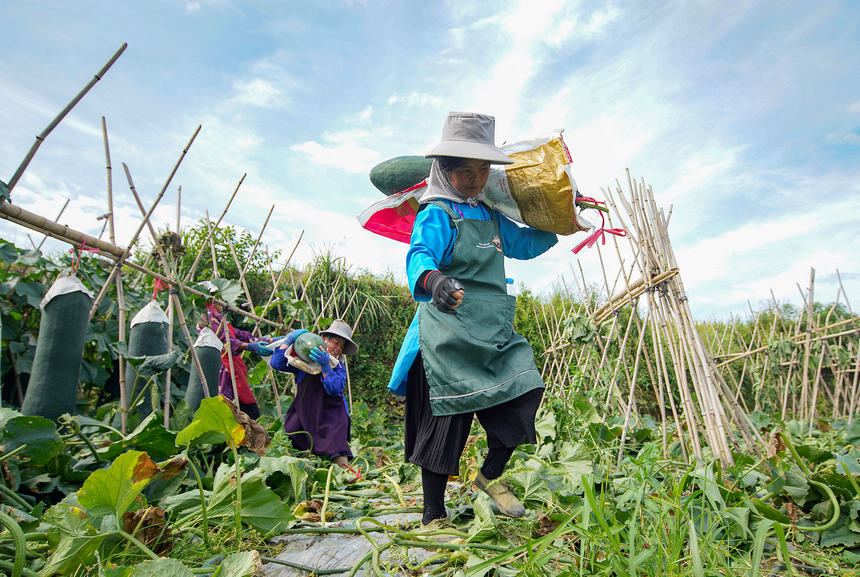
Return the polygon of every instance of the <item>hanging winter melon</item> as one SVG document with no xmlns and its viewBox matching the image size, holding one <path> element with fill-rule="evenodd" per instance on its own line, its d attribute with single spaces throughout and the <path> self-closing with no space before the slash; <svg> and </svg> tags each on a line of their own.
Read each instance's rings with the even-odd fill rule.
<svg viewBox="0 0 860 577">
<path fill-rule="evenodd" d="M 219 369 L 221 365 L 221 353 L 224 346 L 222 342 L 209 327 L 202 327 L 198 337 L 194 344 L 194 349 L 200 362 L 207 383 L 208 397 L 218 395 L 218 387 Z M 202 380 L 197 370 L 196 364 L 192 362 L 188 384 L 185 395 L 185 400 L 189 407 L 195 411 L 199 408 L 201 401 L 204 397 Z"/>
<path fill-rule="evenodd" d="M 42 313 L 32 372 L 21 410 L 26 416 L 39 416 L 55 420 L 64 413 L 75 414 L 79 375 L 92 295 L 76 276 L 62 276 L 56 280 L 47 292 L 40 305 Z"/>
<path fill-rule="evenodd" d="M 152 300 L 134 316 L 130 324 L 130 331 L 128 345 L 129 356 L 153 356 L 162 355 L 168 353 L 167 338 L 169 324 L 168 317 L 155 300 Z M 126 366 L 126 385 L 127 397 L 130 408 L 136 400 L 140 400 L 138 411 L 142 417 L 151 413 L 153 409 L 153 399 L 157 400 L 154 406 L 158 406 L 160 398 L 158 386 L 154 377 L 151 381 L 143 377 L 139 378 L 133 365 L 129 362 Z M 143 390 L 148 384 L 152 385 L 152 389 Z"/>
</svg>

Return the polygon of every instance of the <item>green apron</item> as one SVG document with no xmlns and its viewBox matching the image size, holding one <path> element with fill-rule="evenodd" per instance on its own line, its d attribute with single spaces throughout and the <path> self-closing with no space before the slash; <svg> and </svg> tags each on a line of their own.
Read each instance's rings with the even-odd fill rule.
<svg viewBox="0 0 860 577">
<path fill-rule="evenodd" d="M 533 389 L 544 386 L 530 346 L 524 338 L 513 331 L 516 297 L 506 294 L 504 263 L 499 225 L 495 215 L 488 221 L 458 217 L 447 204 L 432 202 L 450 216 L 457 232 L 451 263 L 440 272 L 461 282 L 465 290 L 462 302 L 456 309 L 456 315 L 440 312 L 430 301 L 419 305 L 419 342 L 429 389 L 431 409 L 434 416 L 443 416 L 481 410 L 512 400 Z"/>
</svg>

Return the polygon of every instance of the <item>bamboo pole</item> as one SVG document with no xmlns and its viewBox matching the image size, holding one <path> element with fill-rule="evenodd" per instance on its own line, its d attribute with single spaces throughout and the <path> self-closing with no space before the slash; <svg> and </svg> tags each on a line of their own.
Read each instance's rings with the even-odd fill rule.
<svg viewBox="0 0 860 577">
<path fill-rule="evenodd" d="M 208 233 L 207 235 L 207 239 L 211 253 L 212 265 L 212 273 L 214 278 L 220 278 L 213 234 L 214 234 L 215 228 L 212 224 L 209 217 L 208 210 L 205 213 Z M 241 271 L 241 265 L 236 269 Z"/>
<path fill-rule="evenodd" d="M 65 202 L 55 218 L 53 220 L 56 222 L 58 222 L 65 210 L 69 204 L 70 200 L 68 197 Z M 48 237 L 48 235 L 43 235 L 43 237 L 39 244 L 35 248 L 36 251 L 39 251 L 44 244 Z M 111 244 L 115 244 L 115 242 L 112 238 Z"/>
<path fill-rule="evenodd" d="M 276 408 L 279 420 L 283 423 L 283 413 L 278 391 L 275 382 L 273 370 L 267 362 L 267 372 L 274 395 L 275 399 Z M 251 310 L 254 310 L 253 299 L 249 288 L 243 276 L 240 279 L 241 284 L 250 305 Z M 241 266 L 232 242 L 228 237 L 227 239 L 232 258 L 238 270 Z"/>
<path fill-rule="evenodd" d="M 101 117 L 106 164 L 107 184 L 107 215 L 106 222 L 109 226 L 109 237 L 111 245 L 116 245 L 113 195 L 112 182 L 112 169 L 106 119 Z M 122 354 L 118 354 L 118 376 L 120 400 L 120 411 L 121 431 L 124 435 L 127 431 L 128 405 L 128 397 L 126 389 L 126 379 L 124 358 Z M 116 274 L 115 283 L 117 295 L 118 315 L 118 343 L 126 343 L 126 308 L 124 298 L 123 282 L 121 274 Z"/>
<path fill-rule="evenodd" d="M 168 367 L 165 373 L 165 391 L 163 407 L 164 418 L 163 423 L 165 428 L 169 428 L 170 408 L 170 402 L 172 386 L 172 367 Z M 168 308 L 167 312 L 168 320 L 168 353 L 172 352 L 173 348 L 174 318 L 174 299 L 168 297 Z M 178 186 L 177 191 L 176 220 L 176 233 L 181 240 L 180 228 L 181 202 L 181 186 Z M 172 272 L 171 276 L 178 279 L 177 262 L 176 256 L 171 249 L 168 264 L 172 266 Z"/>
<path fill-rule="evenodd" d="M 860 344 L 858 342 L 853 379 L 852 389 L 849 406 L 848 417 L 848 422 L 849 424 L 853 423 L 854 414 L 857 408 L 858 394 L 858 380 L 860 380 Z"/>
<path fill-rule="evenodd" d="M 639 366 L 639 361 L 642 356 L 641 354 L 643 347 L 646 331 L 640 330 L 633 370 L 633 375 L 630 381 L 627 402 L 627 410 L 625 411 L 624 424 L 622 428 L 618 457 L 617 458 L 616 467 L 620 469 L 626 437 L 626 433 L 628 429 L 631 415 L 631 407 L 633 406 L 635 395 L 635 385 L 638 374 Z M 649 303 L 644 324 L 647 325 L 650 320 L 652 309 Z"/>
<path fill-rule="evenodd" d="M 0 199 L 0 217 L 30 229 L 60 240 L 64 240 L 78 247 L 85 246 L 89 248 L 94 248 L 115 258 L 121 257 L 124 253 L 125 249 L 68 227 L 26 210 L 3 199 Z"/>
<path fill-rule="evenodd" d="M 179 320 L 181 329 L 185 338 L 191 357 L 200 379 L 204 398 L 209 398 L 208 385 L 202 365 L 194 347 L 194 342 L 187 327 L 186 320 L 178 296 L 178 292 L 172 285 L 176 284 L 175 276 L 167 277 L 158 274 L 159 279 L 165 280 L 171 286 L 168 290 L 169 297 L 173 304 Z M 143 223 L 148 229 L 153 239 L 157 253 L 165 270 L 170 270 L 165 253 L 158 240 L 157 234 L 150 221 L 151 211 L 143 216 Z M 144 208 L 135 187 L 128 167 L 123 162 L 123 166 L 130 189 L 141 213 L 144 213 Z M 166 395 L 165 404 L 169 403 L 169 396 Z"/>
<path fill-rule="evenodd" d="M 101 300 L 105 295 L 106 289 L 116 275 L 125 260 L 130 256 L 132 248 L 136 242 L 141 232 L 160 201 L 163 197 L 172 179 L 199 132 L 202 128 L 199 124 L 195 131 L 183 150 L 155 201 L 131 238 L 128 246 L 123 253 L 119 257 L 108 278 L 93 303 L 90 313 L 90 318 L 93 317 Z M 123 163 L 124 168 L 127 169 L 126 163 Z"/>
<path fill-rule="evenodd" d="M 245 274 L 252 261 L 258 247 L 263 234 L 266 229 L 271 216 L 275 207 L 276 206 L 272 205 L 261 229 L 249 254 L 248 259 L 245 264 L 240 274 L 240 278 L 244 277 Z"/>
<path fill-rule="evenodd" d="M 267 302 L 265 308 L 267 311 L 274 299 L 277 289 L 280 285 L 284 273 L 288 268 L 289 264 L 304 234 L 304 230 L 302 230 L 299 236 L 282 268 L 277 280 L 274 284 L 273 289 Z M 254 326 L 252 332 L 259 332 L 259 321 Z"/>
<path fill-rule="evenodd" d="M 810 267 L 810 277 L 808 293 L 808 297 L 806 300 L 807 320 L 806 333 L 806 340 L 804 344 L 804 355 L 802 381 L 801 396 L 801 417 L 805 419 L 808 406 L 807 400 L 809 379 L 808 378 L 808 372 L 811 348 L 811 332 L 813 328 L 814 282 L 815 271 L 813 267 Z"/>
<path fill-rule="evenodd" d="M 238 182 L 225 207 L 215 224 L 213 228 L 209 229 L 206 239 L 203 242 L 189 270 L 183 279 L 181 284 L 187 284 L 193 277 L 203 252 L 208 243 L 210 242 L 212 234 L 226 214 L 247 174 L 246 172 Z M 209 221 L 207 213 L 207 228 Z"/>
<path fill-rule="evenodd" d="M 730 355 L 723 355 L 724 360 L 720 361 L 717 365 L 717 367 L 739 360 L 750 354 L 755 354 L 767 350 L 768 346 L 763 346 L 752 350 L 747 353 L 734 354 L 728 358 L 724 358 Z M 824 331 L 829 330 L 848 324 L 860 321 L 860 317 L 853 317 L 838 321 L 827 326 L 816 328 L 811 331 L 813 335 Z M 837 333 L 823 335 L 812 338 L 809 342 L 813 343 L 819 340 L 824 340 L 836 337 L 848 335 L 858 332 L 857 328 Z M 797 334 L 787 339 L 800 345 L 802 340 L 805 343 L 806 334 Z"/>
<path fill-rule="evenodd" d="M 10 193 L 17 183 L 41 145 L 50 133 L 65 117 L 72 109 L 103 76 L 126 49 L 128 44 L 124 42 L 121 46 L 107 62 L 95 75 L 90 81 L 66 106 L 37 137 L 21 164 L 6 185 L 6 188 Z"/>
</svg>

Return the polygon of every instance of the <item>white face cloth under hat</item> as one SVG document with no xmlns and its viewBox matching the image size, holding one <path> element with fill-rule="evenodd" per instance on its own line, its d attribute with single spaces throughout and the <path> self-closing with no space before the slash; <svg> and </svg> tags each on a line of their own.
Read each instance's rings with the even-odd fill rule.
<svg viewBox="0 0 860 577">
<path fill-rule="evenodd" d="M 420 198 L 420 203 L 425 203 L 434 199 L 442 199 L 449 200 L 460 203 L 466 203 L 472 206 L 477 206 L 478 202 L 478 198 L 471 198 L 464 195 L 455 188 L 450 181 L 449 175 L 442 169 L 438 159 L 434 159 L 429 176 L 427 180 L 427 188 Z"/>
</svg>

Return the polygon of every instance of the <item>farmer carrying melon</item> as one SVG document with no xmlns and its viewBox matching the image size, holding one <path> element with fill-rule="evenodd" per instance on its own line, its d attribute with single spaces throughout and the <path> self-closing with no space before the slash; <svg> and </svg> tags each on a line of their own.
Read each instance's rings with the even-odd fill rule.
<svg viewBox="0 0 860 577">
<path fill-rule="evenodd" d="M 332 462 L 345 469 L 349 469 L 348 462 L 354 457 L 349 447 L 350 427 L 350 418 L 343 393 L 347 378 L 345 365 L 341 362 L 343 354 L 355 354 L 358 348 L 352 337 L 353 331 L 347 323 L 341 320 L 334 320 L 327 330 L 319 332 L 323 342 L 313 342 L 310 338 L 317 337 L 305 329 L 294 330 L 276 344 L 280 345 L 270 359 L 270 365 L 275 369 L 296 374 L 296 395 L 284 418 L 284 429 L 296 449 L 331 458 Z M 301 346 L 306 349 L 296 351 L 299 357 L 304 355 L 309 363 L 297 362 L 292 353 Z"/>
<path fill-rule="evenodd" d="M 409 286 L 419 307 L 404 339 L 388 389 L 406 397 L 405 426 L 405 458 L 421 467 L 424 499 L 422 529 L 450 527 L 443 497 L 448 475 L 459 475 L 459 462 L 475 414 L 487 434 L 488 452 L 475 481 L 491 498 L 501 514 L 520 518 L 526 510 L 500 476 L 517 445 L 536 442 L 534 418 L 545 388 L 528 342 L 512 330 L 516 297 L 506 294 L 505 256 L 522 260 L 535 258 L 557 243 L 556 234 L 520 226 L 475 199 L 487 182 L 491 164 L 510 164 L 514 161 L 494 145 L 494 117 L 475 113 L 450 113 L 443 127 L 441 142 L 425 156 L 434 159 L 426 192 L 420 197 L 421 209 L 414 222 L 406 264 Z"/>
<path fill-rule="evenodd" d="M 261 416 L 257 400 L 248 384 L 248 372 L 241 355 L 242 351 L 248 351 L 261 356 L 271 356 L 273 351 L 264 345 L 271 340 L 266 337 L 256 338 L 249 332 L 234 327 L 223 317 L 223 305 L 214 299 L 218 289 L 214 284 L 209 283 L 209 289 L 211 297 L 206 304 L 207 323 L 209 327 L 224 344 L 229 342 L 230 354 L 224 349 L 221 356 L 221 365 L 219 369 L 219 394 L 229 400 L 234 400 L 233 385 L 230 369 L 231 360 L 239 399 L 239 408 L 254 420 Z M 229 336 L 229 340 L 225 340 L 225 331 Z"/>
</svg>

